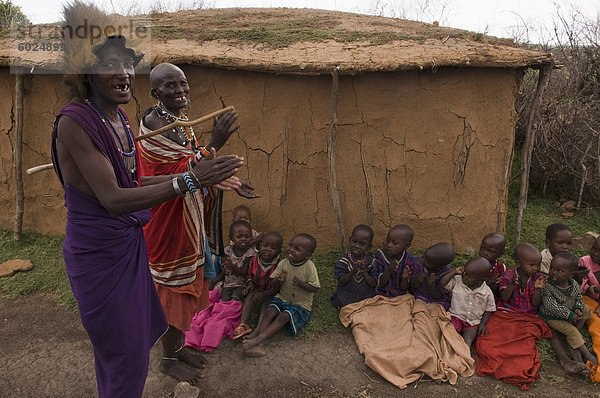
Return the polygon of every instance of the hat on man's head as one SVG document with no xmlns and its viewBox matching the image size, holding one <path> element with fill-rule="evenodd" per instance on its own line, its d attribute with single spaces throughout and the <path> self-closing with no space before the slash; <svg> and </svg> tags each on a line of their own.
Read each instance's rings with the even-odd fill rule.
<svg viewBox="0 0 600 398">
<path fill-rule="evenodd" d="M 132 31 L 134 27 L 126 17 L 115 14 L 108 15 L 92 4 L 87 4 L 79 0 L 76 0 L 65 5 L 63 9 L 64 21 L 62 29 L 62 37 L 64 48 L 65 81 L 71 90 L 73 96 L 82 99 L 87 95 L 88 88 L 86 76 L 92 72 L 92 68 L 98 61 L 98 57 L 106 48 L 121 48 L 130 54 L 136 67 L 145 54 L 136 52 L 135 48 L 139 45 L 141 40 Z"/>
<path fill-rule="evenodd" d="M 126 46 L 126 38 L 121 35 L 116 35 L 114 36 L 108 36 L 104 42 L 95 45 L 92 49 L 92 53 L 98 57 L 103 50 L 107 48 L 117 48 L 124 49 L 132 58 L 135 66 L 137 66 L 144 56 L 143 53 L 136 54 L 135 50 Z"/>
</svg>

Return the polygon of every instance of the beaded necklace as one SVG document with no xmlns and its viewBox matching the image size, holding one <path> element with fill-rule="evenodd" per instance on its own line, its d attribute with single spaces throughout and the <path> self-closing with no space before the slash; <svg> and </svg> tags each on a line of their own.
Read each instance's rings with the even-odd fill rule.
<svg viewBox="0 0 600 398">
<path fill-rule="evenodd" d="M 364 264 L 367 258 L 368 254 L 369 253 L 365 254 L 364 258 L 361 260 L 354 260 L 352 257 L 350 252 L 348 252 L 347 256 L 351 264 L 348 265 L 348 270 L 349 272 L 353 270 L 356 266 L 360 266 Z M 361 283 L 363 279 L 362 275 L 357 276 L 355 275 L 354 274 L 353 278 L 357 283 Z"/>
<path fill-rule="evenodd" d="M 89 99 L 85 99 L 84 102 L 93 109 L 103 122 L 108 124 L 111 128 L 114 135 L 117 139 L 120 145 L 120 149 L 117 148 L 122 157 L 122 159 L 126 169 L 132 174 L 133 181 L 137 181 L 136 174 L 137 168 L 135 156 L 136 151 L 133 139 L 133 133 L 128 120 L 120 106 L 118 109 L 118 114 L 126 134 L 130 151 L 126 153 L 123 143 L 114 126 L 102 111 Z"/>
<path fill-rule="evenodd" d="M 193 128 L 190 126 L 186 127 L 182 126 L 176 126 L 174 130 L 183 143 L 183 146 L 187 147 L 189 143 L 193 151 L 196 152 L 198 147 L 194 133 Z M 189 118 L 184 114 L 178 116 L 169 111 L 164 105 L 161 100 L 154 107 L 158 115 L 166 119 L 170 124 L 179 121 L 189 121 Z"/>
</svg>

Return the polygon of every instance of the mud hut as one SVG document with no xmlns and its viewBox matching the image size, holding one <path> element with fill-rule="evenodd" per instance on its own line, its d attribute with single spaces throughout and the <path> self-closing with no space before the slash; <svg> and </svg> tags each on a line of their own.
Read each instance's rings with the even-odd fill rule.
<svg viewBox="0 0 600 398">
<path fill-rule="evenodd" d="M 242 127 L 221 151 L 245 156 L 248 165 L 239 174 L 253 184 L 262 197 L 248 202 L 228 192 L 225 196 L 224 224 L 228 226 L 231 208 L 243 202 L 251 208 L 255 230 L 277 229 L 287 238 L 297 232 L 309 232 L 317 238 L 320 248 L 340 245 L 339 235 L 347 236 L 358 222 L 373 225 L 379 245 L 390 226 L 403 222 L 415 228 L 413 247 L 423 248 L 437 241 L 450 241 L 459 252 L 477 248 L 484 233 L 505 230 L 507 195 L 517 115 L 515 102 L 523 70 L 553 63 L 551 55 L 519 48 L 509 41 L 455 29 L 404 20 L 327 11 L 282 9 L 226 9 L 188 11 L 144 17 L 152 29 L 152 46 L 149 58 L 153 64 L 172 62 L 183 68 L 191 85 L 192 118 L 229 105 L 237 107 Z M 68 100 L 60 76 L 25 72 L 23 159 L 24 168 L 50 162 L 50 133 L 54 116 Z M 0 86 L 6 95 L 0 97 L 0 178 L 0 225 L 10 228 L 14 222 L 15 185 L 13 168 L 15 84 L 9 68 L 17 42 L 6 38 L 0 42 Z M 50 234 L 63 234 L 65 218 L 61 188 L 52 171 L 24 176 L 25 196 L 24 229 Z M 151 101 L 147 76 L 137 75 L 133 100 L 126 108 L 134 124 Z M 60 72 L 60 57 L 45 53 L 42 58 L 32 53 L 20 55 L 22 63 Z M 200 128 L 202 140 L 208 142 L 209 125 Z"/>
</svg>

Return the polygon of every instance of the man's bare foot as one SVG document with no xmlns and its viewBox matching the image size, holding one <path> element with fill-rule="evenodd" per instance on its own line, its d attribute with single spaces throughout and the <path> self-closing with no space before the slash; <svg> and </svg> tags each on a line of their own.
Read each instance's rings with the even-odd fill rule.
<svg viewBox="0 0 600 398">
<path fill-rule="evenodd" d="M 266 355 L 266 351 L 263 346 L 264 345 L 260 344 L 252 348 L 245 350 L 244 353 L 245 356 L 254 357 L 261 357 Z"/>
<path fill-rule="evenodd" d="M 204 369 L 206 366 L 207 360 L 202 352 L 198 351 L 191 347 L 184 347 L 184 348 L 175 353 L 173 356 L 189 365 L 197 368 Z"/>
<path fill-rule="evenodd" d="M 244 339 L 243 342 L 242 341 L 244 351 L 248 351 L 248 350 L 253 348 L 257 346 L 262 342 L 257 339 L 259 338 L 247 338 L 249 339 Z"/>
<path fill-rule="evenodd" d="M 170 358 L 162 357 L 159 367 L 162 372 L 170 376 L 179 381 L 186 381 L 193 385 L 194 384 L 205 377 L 193 368 L 187 365 L 178 359 L 176 358 Z"/>
<path fill-rule="evenodd" d="M 571 360 L 564 360 L 559 362 L 562 368 L 566 374 L 590 374 L 591 371 L 587 367 L 584 363 Z"/>
</svg>

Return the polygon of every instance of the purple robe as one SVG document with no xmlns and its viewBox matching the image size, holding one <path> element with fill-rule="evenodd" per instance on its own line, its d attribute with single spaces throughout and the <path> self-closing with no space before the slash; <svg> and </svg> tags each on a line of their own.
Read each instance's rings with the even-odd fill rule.
<svg viewBox="0 0 600 398">
<path fill-rule="evenodd" d="M 450 306 L 450 294 L 440 283 L 441 278 L 447 273 L 451 271 L 451 269 L 447 264 L 435 272 L 436 286 L 441 294 L 440 299 L 435 299 L 431 294 L 428 287 L 427 278 L 415 289 L 410 289 L 409 292 L 417 299 L 419 299 L 428 303 L 434 303 L 441 304 L 447 312 Z M 420 274 L 426 270 L 423 264 L 423 256 L 420 256 L 414 261 L 410 276 L 410 280 L 417 278 Z"/>
<path fill-rule="evenodd" d="M 63 246 L 63 253 L 70 284 L 77 300 L 82 323 L 88 334 L 94 349 L 97 383 L 100 397 L 141 397 L 148 370 L 150 349 L 166 330 L 168 326 L 149 271 L 147 253 L 142 226 L 147 223 L 151 215 L 149 209 L 112 217 L 97 199 L 80 191 L 71 185 L 64 186 L 67 211 L 66 237 Z M 56 149 L 57 128 L 59 119 L 62 115 L 67 115 L 83 127 L 98 148 L 111 163 L 120 187 L 133 188 L 136 184 L 125 168 L 110 131 L 88 104 L 70 103 L 62 109 L 56 119 L 52 136 L 52 156 L 56 172 L 63 185 Z"/>
</svg>

